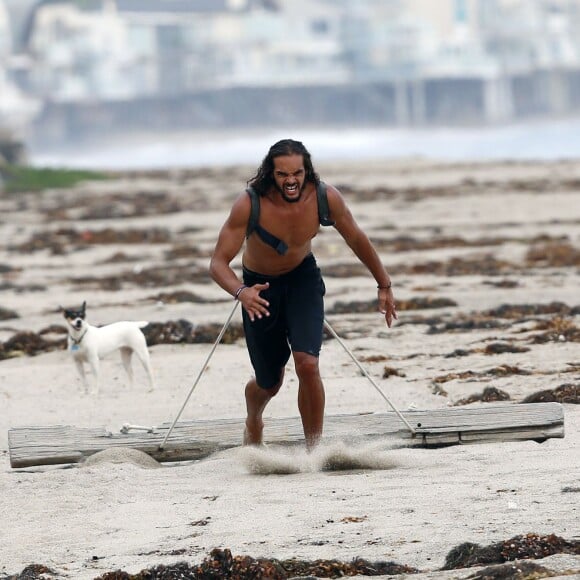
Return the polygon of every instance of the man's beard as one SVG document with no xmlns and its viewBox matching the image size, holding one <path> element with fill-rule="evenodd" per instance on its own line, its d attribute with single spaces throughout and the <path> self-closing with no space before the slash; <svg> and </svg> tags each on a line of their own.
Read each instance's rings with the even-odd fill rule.
<svg viewBox="0 0 580 580">
<path fill-rule="evenodd" d="M 301 198 L 304 190 L 306 186 L 306 181 L 302 186 L 299 191 L 299 195 L 297 197 L 293 198 L 289 198 L 286 194 L 284 190 L 284 188 L 282 188 L 276 185 L 276 187 L 281 194 L 282 198 L 287 202 L 290 203 L 294 203 L 299 202 Z"/>
</svg>

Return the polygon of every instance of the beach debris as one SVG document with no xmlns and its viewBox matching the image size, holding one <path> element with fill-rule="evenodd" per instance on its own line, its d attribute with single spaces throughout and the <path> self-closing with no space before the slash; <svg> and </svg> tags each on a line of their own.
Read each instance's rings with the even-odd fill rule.
<svg viewBox="0 0 580 580">
<path fill-rule="evenodd" d="M 385 366 L 383 370 L 383 373 L 382 378 L 385 379 L 391 377 L 391 376 L 404 377 L 407 375 L 398 369 L 392 368 L 394 367 Z"/>
<path fill-rule="evenodd" d="M 113 253 L 110 257 L 99 262 L 99 264 L 114 264 L 136 262 L 143 260 L 143 256 L 131 255 L 121 251 Z"/>
<path fill-rule="evenodd" d="M 365 355 L 359 356 L 359 360 L 362 362 L 373 363 L 382 362 L 390 359 L 389 358 L 389 357 L 385 355 L 381 354 L 376 354 L 372 355 Z"/>
<path fill-rule="evenodd" d="M 81 286 L 85 289 L 90 289 L 94 288 L 111 291 L 118 291 L 128 284 L 139 286 L 143 288 L 152 287 L 163 287 L 176 285 L 197 283 L 204 284 L 210 283 L 211 279 L 205 267 L 200 267 L 195 264 L 182 264 L 178 266 L 173 266 L 146 268 L 137 267 L 118 274 L 114 276 L 85 276 L 68 279 L 70 283 Z"/>
<path fill-rule="evenodd" d="M 256 558 L 246 555 L 233 555 L 229 548 L 214 548 L 200 565 L 183 562 L 151 567 L 134 574 L 119 570 L 104 573 L 94 580 L 204 580 L 215 578 L 238 580 L 286 580 L 297 577 L 338 578 L 358 576 L 382 576 L 420 573 L 419 569 L 389 561 L 372 561 L 362 558 L 356 558 L 348 562 L 332 559 L 303 560 L 295 558 L 283 559 Z M 494 566 L 487 569 L 487 575 L 483 574 L 484 570 L 479 570 L 469 577 L 478 580 L 540 578 L 532 574 L 541 572 L 540 567 L 529 566 L 525 560 L 541 559 L 554 554 L 580 554 L 580 540 L 569 541 L 554 534 L 542 535 L 531 533 L 516 536 L 504 541 L 482 547 L 477 544 L 467 542 L 455 547 L 448 553 L 443 570 L 454 570 L 478 566 Z M 35 564 L 26 567 L 21 574 L 8 576 L 6 580 L 40 580 L 46 577 L 41 574 L 58 575 L 45 566 Z M 495 567 L 518 560 L 516 570 L 531 571 L 529 576 L 516 576 L 503 573 L 515 569 L 505 566 L 501 569 Z M 182 554 L 182 550 L 175 550 L 174 555 Z"/>
<path fill-rule="evenodd" d="M 460 568 L 469 568 L 473 566 L 492 564 L 500 564 L 514 560 L 535 560 L 556 554 L 580 554 L 580 540 L 566 540 L 554 534 L 543 536 L 539 534 L 531 533 L 521 535 L 487 546 L 482 547 L 477 544 L 466 542 L 455 547 L 448 553 L 442 570 L 456 570 Z"/>
<path fill-rule="evenodd" d="M 150 323 L 142 329 L 148 345 L 185 343 L 190 344 L 213 343 L 220 332 L 220 324 L 211 324 L 195 325 L 187 320 L 182 319 L 163 323 Z M 0 360 L 22 356 L 33 356 L 46 352 L 66 349 L 66 328 L 61 325 L 51 325 L 36 333 L 29 331 L 18 332 L 4 342 L 0 342 Z M 228 328 L 222 339 L 223 344 L 233 344 L 244 337 L 242 323 L 232 323 Z M 43 337 L 52 334 L 63 335 L 62 338 L 50 340 Z"/>
<path fill-rule="evenodd" d="M 377 561 L 373 562 L 358 557 L 350 562 L 323 559 L 311 561 L 292 559 L 283 560 L 262 558 L 255 558 L 245 555 L 234 556 L 229 549 L 214 548 L 200 565 L 190 565 L 184 562 L 165 566 L 161 565 L 131 575 L 120 570 L 100 576 L 94 580 L 148 580 L 201 579 L 219 578 L 237 580 L 286 580 L 290 578 L 310 576 L 318 578 L 339 578 L 360 575 L 370 576 L 408 574 L 418 573 L 417 569 L 392 562 Z"/>
<path fill-rule="evenodd" d="M 452 197 L 462 197 L 490 192 L 495 190 L 525 193 L 551 194 L 557 191 L 569 192 L 578 190 L 580 186 L 576 178 L 563 179 L 558 177 L 553 179 L 532 177 L 526 178 L 499 180 L 484 179 L 484 180 L 468 177 L 455 184 L 421 186 L 415 185 L 392 188 L 383 185 L 372 188 L 358 188 L 346 183 L 339 185 L 340 191 L 346 196 L 361 201 L 374 201 L 401 198 L 409 202 L 414 202 L 429 198 Z"/>
<path fill-rule="evenodd" d="M 373 244 L 379 251 L 394 252 L 422 251 L 438 249 L 459 248 L 473 248 L 495 246 L 500 246 L 506 244 L 520 243 L 528 245 L 544 243 L 560 243 L 568 240 L 568 236 L 552 236 L 545 234 L 541 234 L 531 238 L 527 237 L 511 237 L 505 236 L 483 237 L 473 239 L 469 239 L 459 236 L 436 236 L 418 239 L 412 236 L 405 235 L 401 235 L 390 238 L 383 238 L 374 236 L 370 237 Z M 516 287 L 511 284 L 504 287 Z"/>
<path fill-rule="evenodd" d="M 552 302 L 547 304 L 503 304 L 499 307 L 483 311 L 467 313 L 449 313 L 427 316 L 416 315 L 406 316 L 398 321 L 397 325 L 402 326 L 408 324 L 423 324 L 428 326 L 427 334 L 437 334 L 449 332 L 460 332 L 485 329 L 512 329 L 514 323 L 537 322 L 536 327 L 531 331 L 541 331 L 531 337 L 530 342 L 539 344 L 547 342 L 561 341 L 579 341 L 580 331 L 573 324 L 571 317 L 580 314 L 580 306 L 571 307 L 561 302 Z M 519 333 L 530 332 L 530 328 L 523 330 L 518 330 Z M 546 319 L 546 315 L 555 315 L 550 319 Z M 504 342 L 512 342 L 509 338 Z"/>
<path fill-rule="evenodd" d="M 20 318 L 20 317 L 16 311 L 7 308 L 1 307 L 0 308 L 0 320 L 2 321 Z"/>
<path fill-rule="evenodd" d="M 580 342 L 580 330 L 570 319 L 557 316 L 549 320 L 539 321 L 533 331 L 539 330 L 543 331 L 531 337 L 530 342 L 534 344 L 543 344 L 549 342 Z"/>
<path fill-rule="evenodd" d="M 341 518 L 340 522 L 343 523 L 359 523 L 368 520 L 368 515 L 363 515 L 365 516 L 346 516 L 342 518 Z"/>
<path fill-rule="evenodd" d="M 487 567 L 474 573 L 466 578 L 472 580 L 536 580 L 543 578 L 559 575 L 544 567 L 533 562 L 525 561 L 514 564 L 503 564 Z"/>
<path fill-rule="evenodd" d="M 516 365 L 503 364 L 488 370 L 484 374 L 488 375 L 504 377 L 504 376 L 519 375 L 529 375 L 533 373 L 527 369 L 522 369 Z"/>
<path fill-rule="evenodd" d="M 128 228 L 115 229 L 110 227 L 98 230 L 85 229 L 79 230 L 68 228 L 59 229 L 54 233 L 62 238 L 68 243 L 74 245 L 101 245 L 124 244 L 130 245 L 153 244 L 165 244 L 171 242 L 171 232 L 166 228 L 146 228 L 142 229 Z"/>
<path fill-rule="evenodd" d="M 510 343 L 500 342 L 494 342 L 489 344 L 482 350 L 483 354 L 490 355 L 502 354 L 507 353 L 521 353 L 528 352 L 530 349 L 526 347 L 522 347 L 514 345 Z"/>
<path fill-rule="evenodd" d="M 490 254 L 462 257 L 454 257 L 450 258 L 446 261 L 440 261 L 432 260 L 425 262 L 421 262 L 408 265 L 402 264 L 391 266 L 388 270 L 393 274 L 429 274 L 447 277 L 474 275 L 496 276 L 522 269 L 517 265 L 508 261 L 499 259 Z"/>
<path fill-rule="evenodd" d="M 130 228 L 107 228 L 98 230 L 66 228 L 60 228 L 53 231 L 44 231 L 34 233 L 29 240 L 8 248 L 11 252 L 28 253 L 48 250 L 54 255 L 64 255 L 70 251 L 78 251 L 94 245 L 139 245 L 166 244 L 172 242 L 172 233 L 166 228 L 146 228 L 142 229 Z M 187 257 L 194 258 L 204 258 L 209 256 L 209 252 L 193 245 L 189 246 L 182 245 L 165 252 L 166 261 Z M 101 263 L 118 263 L 135 261 L 135 257 L 131 257 L 121 252 L 117 252 L 113 256 Z"/>
<path fill-rule="evenodd" d="M 92 197 L 80 196 L 70 197 L 66 202 L 62 201 L 58 207 L 46 211 L 46 222 L 72 220 L 97 220 L 130 218 L 137 217 L 166 215 L 179 212 L 188 209 L 185 204 L 163 191 L 138 191 L 129 193 L 114 193 Z"/>
<path fill-rule="evenodd" d="M 468 356 L 474 352 L 473 350 L 460 349 L 456 349 L 453 351 L 445 355 L 445 358 L 456 358 Z"/>
<path fill-rule="evenodd" d="M 457 379 L 474 379 L 478 377 L 486 377 L 490 376 L 501 377 L 513 375 L 527 375 L 532 374 L 531 371 L 519 368 L 518 366 L 505 364 L 487 370 L 482 372 L 469 371 L 447 373 L 433 378 L 433 382 L 437 384 L 445 383 Z"/>
<path fill-rule="evenodd" d="M 211 519 L 211 516 L 208 516 L 204 518 L 199 520 L 193 521 L 188 525 L 195 526 L 206 526 L 210 523 Z"/>
<path fill-rule="evenodd" d="M 509 353 L 523 353 L 531 350 L 527 347 L 516 346 L 510 340 L 505 342 L 493 342 L 480 349 L 472 349 L 468 350 L 464 349 L 456 349 L 444 357 L 447 358 L 457 358 L 467 356 L 474 353 L 481 353 L 487 355 L 493 355 Z"/>
<path fill-rule="evenodd" d="M 527 559 L 541 559 L 557 553 L 580 554 L 580 541 L 576 540 L 569 541 L 554 534 L 546 535 L 541 535 L 533 533 L 515 536 L 510 539 L 483 547 L 476 544 L 467 542 L 453 548 L 447 555 L 443 570 L 459 569 L 481 565 L 500 564 L 509 561 Z"/>
<path fill-rule="evenodd" d="M 187 258 L 208 258 L 212 255 L 210 250 L 203 250 L 196 246 L 192 245 L 178 245 L 164 252 L 165 260 L 173 260 Z"/>
<path fill-rule="evenodd" d="M 451 299 L 440 297 L 417 297 L 405 300 L 397 300 L 397 311 L 404 311 L 413 310 L 436 309 L 457 306 L 457 303 Z M 366 301 L 353 301 L 347 302 L 337 301 L 331 308 L 327 310 L 327 314 L 364 313 L 372 313 L 377 311 L 377 304 L 376 299 Z"/>
<path fill-rule="evenodd" d="M 179 290 L 169 293 L 160 293 L 145 300 L 166 304 L 187 303 L 185 302 L 196 303 L 208 303 L 223 302 L 223 300 L 208 300 L 192 292 L 184 290 Z"/>
<path fill-rule="evenodd" d="M 157 344 L 165 344 L 186 343 L 190 344 L 205 343 L 213 343 L 219 334 L 221 329 L 221 325 L 211 323 L 200 325 L 196 325 L 184 319 L 180 319 L 176 321 L 169 321 L 165 323 L 151 323 L 142 329 L 149 346 Z M 232 323 L 228 327 L 222 338 L 222 343 L 227 344 L 233 344 L 244 337 L 242 323 Z"/>
<path fill-rule="evenodd" d="M 23 569 L 19 574 L 11 575 L 3 578 L 3 580 L 48 580 L 52 577 L 57 578 L 61 575 L 44 565 L 38 564 L 30 564 Z"/>
<path fill-rule="evenodd" d="M 440 317 L 418 318 L 401 321 L 397 324 L 427 324 L 429 327 L 427 331 L 428 334 L 437 334 L 460 331 L 468 331 L 486 329 L 505 329 L 511 325 L 493 318 L 487 317 L 479 313 L 471 315 L 467 315 L 461 314 L 449 320 L 445 320 Z"/>
<path fill-rule="evenodd" d="M 64 253 L 67 246 L 77 250 L 82 247 L 94 245 L 123 245 L 167 244 L 172 241 L 173 235 L 168 228 L 153 227 L 140 229 L 136 228 L 109 228 L 93 229 L 59 228 L 55 230 L 47 230 L 36 232 L 28 240 L 17 245 L 7 247 L 11 252 L 28 253 L 49 249 L 54 254 L 60 255 Z M 165 252 L 166 259 L 175 259 L 187 257 L 208 257 L 208 251 L 201 251 L 198 247 L 181 244 Z"/>
<path fill-rule="evenodd" d="M 580 383 L 575 385 L 570 383 L 566 383 L 561 385 L 554 389 L 543 390 L 528 396 L 521 403 L 555 402 L 561 403 L 576 404 L 580 404 Z"/>
<path fill-rule="evenodd" d="M 11 274 L 18 271 L 21 271 L 21 269 L 11 265 L 10 264 L 0 263 L 0 274 Z"/>
<path fill-rule="evenodd" d="M 516 288 L 522 286 L 518 280 L 506 279 L 508 278 L 500 280 L 486 280 L 482 283 L 496 288 L 509 289 Z"/>
<path fill-rule="evenodd" d="M 39 336 L 43 336 L 52 334 L 59 335 L 68 335 L 68 330 L 64 325 L 56 324 L 52 324 L 46 327 L 45 327 L 38 332 Z"/>
<path fill-rule="evenodd" d="M 502 304 L 498 307 L 483 311 L 483 316 L 494 318 L 496 317 L 510 319 L 525 319 L 536 318 L 543 315 L 551 314 L 568 315 L 573 311 L 573 308 L 562 302 L 557 301 L 553 301 L 549 303 L 521 304 Z"/>
<path fill-rule="evenodd" d="M 548 268 L 563 268 L 580 266 L 580 250 L 568 242 L 551 242 L 530 248 L 525 257 L 525 261 L 528 266 Z"/>
<path fill-rule="evenodd" d="M 502 390 L 495 387 L 486 387 L 481 394 L 474 394 L 466 398 L 461 399 L 454 403 L 454 406 L 458 406 L 467 405 L 476 402 L 493 402 L 510 400 L 511 398 L 509 394 Z"/>
<path fill-rule="evenodd" d="M 325 277 L 340 278 L 344 278 L 363 277 L 368 275 L 368 271 L 365 266 L 364 266 L 358 262 L 354 263 L 342 263 L 325 265 L 323 269 L 323 274 Z"/>
<path fill-rule="evenodd" d="M 64 349 L 66 346 L 66 339 L 52 340 L 47 340 L 38 334 L 31 332 L 18 332 L 3 343 L 0 342 L 0 360 L 22 356 L 34 356 L 43 352 L 47 352 L 51 351 Z"/>
</svg>

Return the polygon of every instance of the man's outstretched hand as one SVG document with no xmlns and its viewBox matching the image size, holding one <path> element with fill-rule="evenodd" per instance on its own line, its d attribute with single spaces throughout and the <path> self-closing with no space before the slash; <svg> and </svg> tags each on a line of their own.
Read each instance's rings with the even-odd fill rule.
<svg viewBox="0 0 580 580">
<path fill-rule="evenodd" d="M 265 283 L 263 284 L 257 284 L 244 288 L 242 292 L 239 294 L 238 299 L 242 304 L 252 322 L 257 318 L 260 319 L 265 316 L 269 316 L 270 314 L 268 309 L 269 305 L 269 302 L 260 296 L 260 292 L 267 289 L 269 287 L 269 283 Z"/>
<path fill-rule="evenodd" d="M 378 293 L 379 311 L 385 315 L 385 320 L 389 328 L 392 326 L 393 320 L 398 318 L 396 310 L 396 306 L 393 294 L 391 288 L 379 288 Z"/>
</svg>

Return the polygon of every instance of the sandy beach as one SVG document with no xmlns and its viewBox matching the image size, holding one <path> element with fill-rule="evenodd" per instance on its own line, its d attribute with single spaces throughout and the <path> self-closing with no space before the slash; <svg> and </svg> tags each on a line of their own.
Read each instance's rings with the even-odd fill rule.
<svg viewBox="0 0 580 580">
<path fill-rule="evenodd" d="M 539 443 L 532 440 L 451 446 L 433 449 L 404 447 L 398 439 L 364 441 L 353 448 L 343 441 L 327 439 L 309 456 L 302 447 L 233 448 L 200 460 L 159 464 L 131 454 L 96 457 L 81 464 L 11 468 L 7 431 L 24 426 L 74 425 L 119 431 L 124 423 L 153 426 L 174 420 L 234 303 L 206 274 L 210 253 L 233 200 L 254 172 L 255 166 L 123 173 L 68 189 L 0 196 L 0 578 L 121 579 L 158 566 L 199 565 L 216 549 L 256 559 L 398 563 L 397 578 L 533 577 L 522 561 L 543 567 L 542 577 L 580 577 L 580 161 L 459 163 L 436 163 L 421 159 L 316 164 L 320 177 L 341 189 L 355 217 L 375 243 L 391 275 L 400 314 L 391 330 L 375 310 L 376 285 L 333 229 L 325 227 L 312 246 L 326 281 L 326 317 L 391 400 L 401 410 L 504 404 L 517 405 L 549 389 L 540 399 L 563 403 L 566 435 Z M 135 361 L 136 384 L 129 387 L 118 355 L 102 361 L 103 383 L 98 395 L 85 394 L 65 345 L 66 331 L 60 307 L 78 307 L 85 300 L 89 322 L 98 326 L 120 320 L 145 320 L 156 326 L 149 348 L 157 388 L 148 393 L 143 370 Z M 219 345 L 181 417 L 188 420 L 244 418 L 243 386 L 252 372 L 242 337 Z M 326 340 L 320 357 L 329 415 L 391 411 L 335 340 Z M 266 412 L 265 442 L 276 418 L 297 416 L 297 380 L 290 364 L 285 384 Z M 502 561 L 475 562 L 449 553 L 465 543 L 494 548 L 508 563 L 494 577 L 480 572 Z M 231 327 L 238 330 L 242 316 L 237 310 Z M 163 574 L 147 578 L 195 577 Z"/>
</svg>

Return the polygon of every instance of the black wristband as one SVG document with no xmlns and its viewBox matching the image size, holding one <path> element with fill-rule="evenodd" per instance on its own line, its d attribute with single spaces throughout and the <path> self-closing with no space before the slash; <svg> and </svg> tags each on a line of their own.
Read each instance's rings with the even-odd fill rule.
<svg viewBox="0 0 580 580">
<path fill-rule="evenodd" d="M 243 290 L 247 288 L 248 287 L 244 284 L 237 289 L 234 295 L 234 300 L 238 300 L 239 298 L 239 296 Z"/>
</svg>

